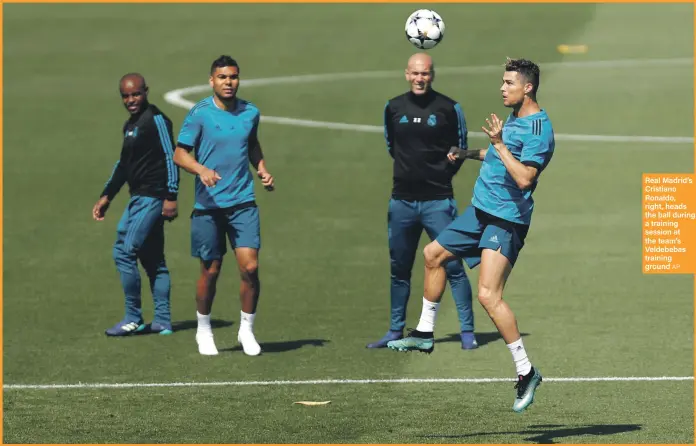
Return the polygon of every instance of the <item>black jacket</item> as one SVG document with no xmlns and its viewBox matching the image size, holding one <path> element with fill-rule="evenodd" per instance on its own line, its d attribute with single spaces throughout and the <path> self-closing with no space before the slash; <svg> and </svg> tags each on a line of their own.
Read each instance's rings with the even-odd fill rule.
<svg viewBox="0 0 696 446">
<path fill-rule="evenodd" d="M 120 190 L 124 183 L 128 182 L 131 196 L 136 195 L 147 196 L 175 201 L 177 199 L 179 182 L 179 168 L 173 163 L 174 147 L 173 129 L 171 120 L 155 106 L 151 104 L 143 112 L 128 119 L 124 125 L 123 132 L 124 138 L 120 158 L 104 188 L 101 196 L 106 195 L 111 200 Z"/>
<path fill-rule="evenodd" d="M 421 96 L 409 92 L 393 98 L 386 103 L 384 115 L 385 136 L 389 152 L 394 161 L 392 197 L 396 199 L 421 201 L 453 198 L 452 178 L 461 167 L 462 159 L 452 165 L 447 159 L 447 154 L 452 146 L 467 148 L 467 130 L 464 114 L 459 104 L 451 98 L 432 90 Z"/>
</svg>

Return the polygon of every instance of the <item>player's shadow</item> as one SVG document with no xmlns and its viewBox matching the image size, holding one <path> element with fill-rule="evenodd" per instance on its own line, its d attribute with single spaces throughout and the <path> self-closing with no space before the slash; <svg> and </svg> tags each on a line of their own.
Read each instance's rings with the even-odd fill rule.
<svg viewBox="0 0 696 446">
<path fill-rule="evenodd" d="M 197 320 L 186 320 L 172 323 L 172 328 L 174 332 L 195 329 L 197 328 Z M 217 319 L 211 319 L 211 325 L 212 329 L 219 328 L 229 327 L 235 324 L 231 321 Z"/>
<path fill-rule="evenodd" d="M 595 424 L 591 425 L 566 426 L 562 425 L 531 425 L 527 429 L 519 431 L 495 432 L 483 432 L 459 435 L 423 435 L 422 438 L 455 439 L 463 439 L 473 437 L 500 435 L 528 435 L 523 440 L 529 442 L 533 442 L 539 444 L 556 444 L 556 440 L 569 437 L 588 436 L 588 435 L 599 436 L 604 436 L 636 431 L 640 430 L 643 426 L 634 424 L 606 425 Z"/>
<path fill-rule="evenodd" d="M 475 335 L 479 348 L 484 346 L 495 341 L 502 340 L 502 336 L 497 332 L 475 332 Z M 460 333 L 453 333 L 448 335 L 445 337 L 436 339 L 435 341 L 436 343 L 449 342 L 455 342 L 460 343 L 461 341 Z M 529 333 L 520 333 L 521 337 L 529 336 Z"/>
<path fill-rule="evenodd" d="M 323 339 L 304 339 L 302 340 L 298 340 L 278 342 L 260 342 L 259 344 L 262 350 L 262 353 L 281 353 L 296 350 L 307 346 L 314 347 L 322 347 L 327 343 L 331 341 Z M 229 352 L 242 351 L 241 345 L 229 348 L 219 349 L 220 352 L 226 351 Z"/>
</svg>

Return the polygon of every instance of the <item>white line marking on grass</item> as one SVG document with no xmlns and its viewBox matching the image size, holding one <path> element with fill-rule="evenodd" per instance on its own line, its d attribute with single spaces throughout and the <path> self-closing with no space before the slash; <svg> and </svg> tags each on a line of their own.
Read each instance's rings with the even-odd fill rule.
<svg viewBox="0 0 696 446">
<path fill-rule="evenodd" d="M 403 73 L 395 71 L 374 71 L 366 72 L 312 74 L 243 80 L 244 88 L 260 86 L 327 82 L 340 80 L 389 78 Z M 669 59 L 633 59 L 606 61 L 555 62 L 540 64 L 543 69 L 566 68 L 625 68 L 651 66 L 686 66 L 693 65 L 693 58 L 671 58 Z M 690 144 L 694 142 L 693 137 L 641 136 L 556 134 L 556 140 L 562 141 L 670 144 Z M 382 126 L 320 121 L 271 116 L 261 116 L 261 122 L 301 127 L 379 133 L 384 131 Z M 166 102 L 187 110 L 194 106 L 195 102 L 185 99 L 187 95 L 202 93 L 210 91 L 210 85 L 204 84 L 169 91 L 163 96 Z M 438 68 L 438 73 L 463 74 L 472 74 L 500 71 L 501 65 L 487 65 L 485 66 L 457 67 L 446 67 Z M 468 132 L 471 138 L 486 138 L 484 132 Z"/>
<path fill-rule="evenodd" d="M 87 383 L 65 384 L 7 384 L 3 385 L 4 390 L 42 390 L 67 389 L 121 389 L 155 387 L 171 388 L 176 387 L 223 387 L 246 386 L 278 386 L 344 384 L 360 385 L 375 384 L 393 384 L 428 383 L 441 384 L 453 383 L 457 384 L 506 383 L 516 381 L 512 378 L 401 378 L 399 379 L 334 379 L 310 380 L 243 381 L 195 382 L 147 383 Z M 568 382 L 572 383 L 589 382 L 613 382 L 617 381 L 630 382 L 685 381 L 693 381 L 695 377 L 681 376 L 662 376 L 660 377 L 572 377 L 562 378 L 545 377 L 543 382 Z"/>
</svg>

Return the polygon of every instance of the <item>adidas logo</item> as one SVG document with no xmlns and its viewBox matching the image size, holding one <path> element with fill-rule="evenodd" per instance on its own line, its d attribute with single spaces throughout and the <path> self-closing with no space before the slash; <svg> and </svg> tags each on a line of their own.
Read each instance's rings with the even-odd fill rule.
<svg viewBox="0 0 696 446">
<path fill-rule="evenodd" d="M 408 119 L 406 115 L 403 115 L 399 122 L 400 124 L 407 123 L 408 123 Z"/>
<path fill-rule="evenodd" d="M 498 235 L 493 235 L 489 240 L 490 242 L 499 243 L 497 236 Z"/>
<path fill-rule="evenodd" d="M 135 331 L 139 326 L 140 325 L 134 322 L 131 322 L 127 324 L 122 326 L 121 329 L 124 331 L 128 332 Z"/>
</svg>

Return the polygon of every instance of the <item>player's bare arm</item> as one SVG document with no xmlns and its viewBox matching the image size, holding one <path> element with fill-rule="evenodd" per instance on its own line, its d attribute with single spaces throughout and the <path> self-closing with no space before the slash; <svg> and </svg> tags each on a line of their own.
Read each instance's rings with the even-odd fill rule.
<svg viewBox="0 0 696 446">
<path fill-rule="evenodd" d="M 264 187 L 268 190 L 274 190 L 274 179 L 272 175 L 268 171 L 266 168 L 264 159 L 258 162 L 257 173 Z"/>
<path fill-rule="evenodd" d="M 452 163 L 459 159 L 459 160 L 472 159 L 480 161 L 484 160 L 488 149 L 462 149 L 458 147 L 452 147 L 449 152 L 447 156 L 448 160 Z"/>
<path fill-rule="evenodd" d="M 214 187 L 215 185 L 221 178 L 219 174 L 213 170 L 208 168 L 197 162 L 193 155 L 187 150 L 177 145 L 174 155 L 174 162 L 180 167 L 192 174 L 199 176 L 204 185 L 208 187 Z"/>
<path fill-rule="evenodd" d="M 489 136 L 491 143 L 497 152 L 505 167 L 520 189 L 525 190 L 531 187 L 537 175 L 538 171 L 536 167 L 526 165 L 517 160 L 512 154 L 502 140 L 502 135 L 503 123 L 495 114 L 491 114 L 491 118 L 485 120 L 489 128 L 482 127 L 483 131 Z"/>
<path fill-rule="evenodd" d="M 249 159 L 254 168 L 257 170 L 257 175 L 261 180 L 264 187 L 267 191 L 274 191 L 274 178 L 268 171 L 266 167 L 262 149 L 260 144 L 254 136 L 255 143 L 249 150 Z"/>
</svg>

